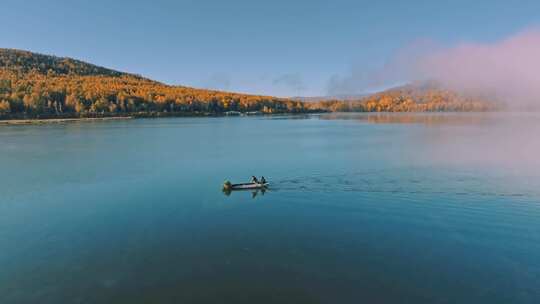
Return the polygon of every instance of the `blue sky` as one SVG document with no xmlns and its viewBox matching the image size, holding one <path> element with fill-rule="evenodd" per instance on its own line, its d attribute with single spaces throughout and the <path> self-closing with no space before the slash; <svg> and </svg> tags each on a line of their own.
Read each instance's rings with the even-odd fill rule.
<svg viewBox="0 0 540 304">
<path fill-rule="evenodd" d="M 2 0 L 2 17 L 0 21 L 0 47 L 24 49 L 37 52 L 71 57 L 120 70 L 140 74 L 166 83 L 281 96 L 314 96 L 328 94 L 330 80 L 346 76 L 354 69 L 375 70 L 392 58 L 400 49 L 418 40 L 431 40 L 441 45 L 451 45 L 464 41 L 489 42 L 504 38 L 540 23 L 540 1 L 418 1 L 350 1 L 288 0 L 258 1 L 254 0 L 228 1 L 174 1 L 156 0 L 152 1 L 124 0 L 64 1 L 58 0 L 38 1 Z"/>
</svg>

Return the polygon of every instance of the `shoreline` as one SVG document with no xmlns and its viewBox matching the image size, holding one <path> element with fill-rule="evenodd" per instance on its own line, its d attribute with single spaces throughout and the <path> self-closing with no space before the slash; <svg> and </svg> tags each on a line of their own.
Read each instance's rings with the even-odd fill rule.
<svg viewBox="0 0 540 304">
<path fill-rule="evenodd" d="M 258 113 L 254 114 L 250 113 L 233 114 L 233 115 L 225 113 L 208 113 L 204 112 L 184 113 L 157 113 L 153 112 L 149 113 L 132 113 L 128 115 L 93 117 L 53 117 L 55 116 L 36 118 L 0 118 L 0 126 L 5 125 L 20 125 L 39 124 L 58 123 L 81 122 L 103 121 L 114 120 L 140 119 L 143 118 L 161 118 L 184 117 L 232 117 L 255 116 L 291 115 L 295 115 L 318 114 L 323 112 L 310 111 L 312 112 L 298 113 Z"/>
<path fill-rule="evenodd" d="M 4 120 L 0 120 L 0 125 L 17 125 L 38 124 L 61 123 L 80 122 L 106 121 L 111 120 L 126 120 L 135 118 L 130 116 L 125 116 L 123 117 L 111 117 L 89 118 L 59 118 L 37 119 L 22 119 Z"/>
<path fill-rule="evenodd" d="M 243 113 L 239 115 L 228 115 L 225 113 L 206 113 L 202 112 L 198 113 L 184 113 L 166 114 L 160 113 L 156 115 L 156 113 L 134 113 L 128 116 L 115 116 L 93 117 L 89 117 L 43 118 L 16 118 L 10 119 L 0 118 L 0 126 L 13 125 L 33 125 L 62 123 L 83 122 L 112 121 L 113 120 L 126 120 L 146 118 L 162 118 L 185 117 L 229 117 L 264 116 L 277 116 L 282 115 L 289 116 L 321 114 L 340 114 L 361 113 L 374 115 L 395 114 L 447 114 L 458 113 L 462 114 L 467 113 L 500 113 L 500 111 L 487 111 L 455 112 L 451 111 L 445 112 L 427 112 L 423 111 L 419 112 L 334 112 L 312 111 L 311 112 L 299 113 L 279 113 L 249 114 Z"/>
</svg>

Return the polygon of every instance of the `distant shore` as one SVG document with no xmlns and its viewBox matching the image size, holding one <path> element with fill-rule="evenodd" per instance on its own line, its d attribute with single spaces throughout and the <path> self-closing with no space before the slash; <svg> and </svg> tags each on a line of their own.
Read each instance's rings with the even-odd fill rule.
<svg viewBox="0 0 540 304">
<path fill-rule="evenodd" d="M 62 123 L 77 122 L 90 122 L 95 121 L 118 120 L 122 120 L 133 119 L 133 116 L 126 116 L 124 117 L 112 117 L 90 118 L 58 118 L 36 119 L 18 119 L 4 120 L 0 120 L 0 125 L 15 125 L 36 124 Z"/>
<path fill-rule="evenodd" d="M 295 113 L 273 113 L 251 112 L 243 112 L 229 112 L 218 113 L 202 112 L 143 112 L 127 113 L 116 115 L 106 114 L 102 116 L 99 114 L 94 114 L 91 116 L 84 116 L 66 115 L 63 117 L 59 117 L 55 115 L 47 116 L 43 115 L 36 117 L 31 117 L 19 115 L 15 116 L 0 116 L 0 125 L 14 125 L 37 124 L 59 123 L 80 122 L 102 121 L 111 120 L 120 120 L 144 118 L 159 118 L 182 117 L 214 117 L 237 116 L 256 116 L 279 115 L 285 115 L 314 114 L 323 113 L 323 111 L 310 111 Z"/>
</svg>

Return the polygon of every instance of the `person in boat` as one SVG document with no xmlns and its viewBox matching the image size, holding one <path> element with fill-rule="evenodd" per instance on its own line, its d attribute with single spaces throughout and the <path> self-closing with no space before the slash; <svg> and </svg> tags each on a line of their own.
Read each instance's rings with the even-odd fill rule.
<svg viewBox="0 0 540 304">
<path fill-rule="evenodd" d="M 254 176 L 252 176 L 251 181 L 253 183 L 257 183 L 258 184 L 259 183 L 258 179 Z"/>
<path fill-rule="evenodd" d="M 262 184 L 266 184 L 266 180 L 264 176 L 261 176 L 260 183 Z"/>
</svg>

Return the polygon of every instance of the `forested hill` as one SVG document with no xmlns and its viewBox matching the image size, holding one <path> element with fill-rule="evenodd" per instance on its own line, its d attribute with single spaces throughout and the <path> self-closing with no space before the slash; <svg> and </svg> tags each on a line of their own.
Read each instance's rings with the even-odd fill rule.
<svg viewBox="0 0 540 304">
<path fill-rule="evenodd" d="M 475 112 L 499 110 L 504 108 L 504 104 L 494 98 L 475 94 L 458 92 L 453 90 L 446 89 L 440 86 L 433 84 L 415 84 L 413 85 L 407 85 L 390 89 L 377 93 L 350 100 L 325 100 L 317 103 L 317 107 L 325 109 L 332 112 Z"/>
<path fill-rule="evenodd" d="M 69 58 L 44 55 L 21 50 L 9 49 L 0 49 L 0 67 L 7 70 L 24 73 L 34 72 L 42 74 L 66 75 L 95 76 L 99 75 L 104 76 L 121 76 L 129 74 L 86 63 L 82 61 Z"/>
<path fill-rule="evenodd" d="M 147 79 L 137 75 L 125 73 L 90 64 L 74 59 L 38 54 L 26 51 L 10 49 L 0 49 L 0 119 L 21 118 L 90 117 L 115 116 L 165 116 L 188 115 L 217 115 L 232 111 L 237 112 L 282 113 L 303 113 L 327 111 L 388 112 L 416 111 L 481 111 L 492 110 L 494 104 L 482 98 L 469 96 L 438 88 L 409 86 L 402 87 L 367 96 L 361 96 L 356 99 L 342 99 L 310 101 L 306 99 L 291 99 L 266 96 L 242 94 L 168 85 Z"/>
<path fill-rule="evenodd" d="M 274 97 L 242 94 L 167 85 L 135 75 L 116 71 L 72 59 L 33 53 L 26 51 L 7 49 L 0 49 L 0 118 L 69 117 L 119 116 L 135 114 L 145 116 L 190 115 L 208 115 L 224 113 L 228 111 L 274 113 L 302 113 L 311 111 L 302 102 Z"/>
</svg>

